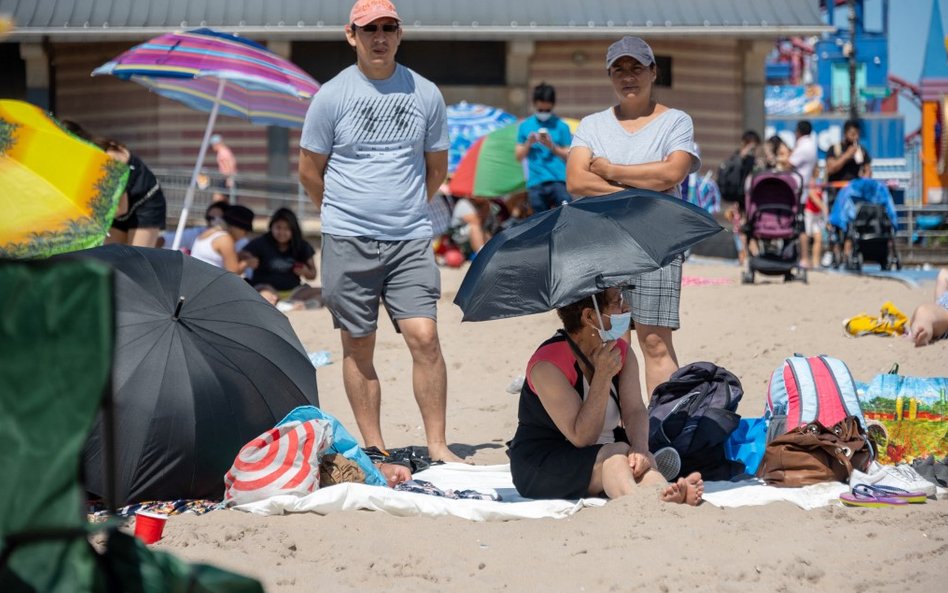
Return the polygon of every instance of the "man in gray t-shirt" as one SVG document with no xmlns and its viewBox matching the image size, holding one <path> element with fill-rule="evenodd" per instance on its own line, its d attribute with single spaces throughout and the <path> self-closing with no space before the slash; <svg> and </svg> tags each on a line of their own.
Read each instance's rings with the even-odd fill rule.
<svg viewBox="0 0 948 593">
<path fill-rule="evenodd" d="M 399 16 L 389 0 L 358 0 L 352 8 L 346 31 L 347 41 L 356 51 L 356 63 L 322 86 L 310 104 L 301 137 L 300 180 L 313 202 L 321 209 L 323 299 L 342 335 L 344 386 L 366 447 L 385 448 L 380 425 L 380 384 L 373 363 L 379 305 L 382 301 L 405 340 L 413 358 L 413 385 L 425 428 L 429 453 L 433 460 L 460 461 L 447 447 L 445 432 L 446 416 L 446 370 L 436 326 L 437 302 L 440 296 L 440 274 L 434 260 L 427 203 L 447 176 L 448 142 L 445 103 L 436 85 L 394 61 L 402 35 Z"/>
</svg>

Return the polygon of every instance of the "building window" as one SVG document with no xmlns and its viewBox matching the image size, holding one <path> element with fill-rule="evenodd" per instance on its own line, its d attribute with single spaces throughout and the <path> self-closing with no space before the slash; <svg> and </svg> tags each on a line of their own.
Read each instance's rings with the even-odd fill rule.
<svg viewBox="0 0 948 593">
<path fill-rule="evenodd" d="M 658 74 L 655 85 L 661 87 L 672 87 L 672 58 L 669 56 L 655 56 L 656 66 L 657 64 Z"/>
<path fill-rule="evenodd" d="M 506 42 L 454 41 L 403 41 L 400 45 L 396 58 L 399 63 L 414 70 L 438 85 L 502 86 L 506 84 Z M 355 51 L 344 42 L 292 42 L 292 61 L 321 83 L 329 80 L 345 68 L 355 63 Z"/>
<path fill-rule="evenodd" d="M 0 76 L 0 98 L 26 99 L 26 65 L 20 56 L 20 45 L 16 43 L 0 43 L 0 63 L 4 64 L 3 69 L 3 76 Z"/>
</svg>

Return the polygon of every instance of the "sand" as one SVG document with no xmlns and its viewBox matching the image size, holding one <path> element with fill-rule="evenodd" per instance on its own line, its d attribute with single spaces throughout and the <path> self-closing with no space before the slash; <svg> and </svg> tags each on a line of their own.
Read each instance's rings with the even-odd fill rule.
<svg viewBox="0 0 948 593">
<path fill-rule="evenodd" d="M 943 591 L 948 574 L 948 500 L 891 509 L 855 509 L 833 506 L 807 512 L 786 503 L 724 510 L 706 503 L 696 508 L 659 503 L 654 492 L 643 491 L 600 508 L 582 510 L 571 519 L 478 523 L 452 518 L 399 518 L 373 512 L 258 517 L 232 510 L 172 518 L 158 547 L 193 561 L 209 562 L 257 577 L 271 593 L 322 591 L 753 591 L 926 592 Z M 898 362 L 904 375 L 948 376 L 948 342 L 917 349 L 906 339 L 889 337 L 849 338 L 842 329 L 842 319 L 861 313 L 875 313 L 889 299 L 907 314 L 918 304 L 932 299 L 933 283 L 914 288 L 897 281 L 822 273 L 811 274 L 809 285 L 759 280 L 756 286 L 741 286 L 735 265 L 685 263 L 685 276 L 734 281 L 724 286 L 685 286 L 682 299 L 682 329 L 675 334 L 675 344 L 681 363 L 708 359 L 740 376 L 746 393 L 738 411 L 748 418 L 761 415 L 770 373 L 793 352 L 834 355 L 846 361 L 857 380 L 866 381 Z M 506 463 L 505 445 L 515 430 L 517 398 L 504 390 L 522 371 L 534 348 L 558 328 L 554 313 L 486 323 L 460 323 L 461 312 L 452 302 L 465 270 L 444 269 L 439 328 L 449 374 L 448 437 L 453 449 L 480 464 Z M 383 317 L 377 342 L 377 370 L 383 382 L 383 431 L 389 447 L 425 444 L 420 418 L 411 390 L 409 354 L 387 319 Z M 335 363 L 317 372 L 321 406 L 357 433 L 342 385 L 340 341 L 325 310 L 289 312 L 290 320 L 308 351 L 329 350 Z"/>
</svg>

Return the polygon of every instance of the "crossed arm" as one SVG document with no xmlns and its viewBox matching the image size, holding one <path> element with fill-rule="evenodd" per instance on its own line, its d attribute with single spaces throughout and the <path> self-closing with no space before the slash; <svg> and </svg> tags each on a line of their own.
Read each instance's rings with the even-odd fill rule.
<svg viewBox="0 0 948 593">
<path fill-rule="evenodd" d="M 680 183 L 689 173 L 692 163 L 692 156 L 684 151 L 674 151 L 663 160 L 633 165 L 621 165 L 613 164 L 603 157 L 593 157 L 592 152 L 587 147 L 574 147 L 570 151 L 567 163 L 567 188 L 570 193 L 580 196 L 592 196 L 614 193 L 627 187 L 633 187 L 658 191 L 665 191 Z"/>
</svg>

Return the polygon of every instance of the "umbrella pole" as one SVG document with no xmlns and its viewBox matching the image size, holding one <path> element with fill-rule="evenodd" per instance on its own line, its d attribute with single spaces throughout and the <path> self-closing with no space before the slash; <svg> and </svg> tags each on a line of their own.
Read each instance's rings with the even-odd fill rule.
<svg viewBox="0 0 948 593">
<path fill-rule="evenodd" d="M 179 249 L 184 229 L 185 230 L 188 213 L 193 201 L 196 187 L 197 179 L 204 161 L 210 139 L 215 123 L 225 85 L 225 81 L 222 77 L 219 81 L 216 97 L 209 116 L 201 146 L 199 152 L 186 193 L 184 202 L 175 234 L 172 246 L 173 251 Z"/>
</svg>

